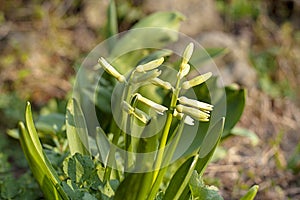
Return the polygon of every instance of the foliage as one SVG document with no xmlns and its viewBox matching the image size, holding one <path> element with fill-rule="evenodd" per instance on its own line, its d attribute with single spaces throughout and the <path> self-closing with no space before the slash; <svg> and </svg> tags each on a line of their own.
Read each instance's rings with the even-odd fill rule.
<svg viewBox="0 0 300 200">
<path fill-rule="evenodd" d="M 217 7 L 220 11 L 220 12 L 225 14 L 225 16 L 228 16 L 231 20 L 238 21 L 236 20 L 241 20 L 249 18 L 252 19 L 256 19 L 258 16 L 260 12 L 259 5 L 259 0 L 248 1 L 246 0 L 233 0 L 229 2 L 228 2 L 224 0 L 217 0 Z"/>
<path fill-rule="evenodd" d="M 183 18 L 181 14 L 172 12 L 160 12 L 149 16 L 134 25 L 133 29 L 152 27 L 157 28 L 157 34 L 152 38 L 147 32 L 138 32 L 130 31 L 120 39 L 114 38 L 108 43 L 110 53 L 107 61 L 103 58 L 98 59 L 99 65 L 105 73 L 103 80 L 99 81 L 99 86 L 106 86 L 100 92 L 105 94 L 106 103 L 113 94 L 112 88 L 116 87 L 121 95 L 116 104 L 121 126 L 117 126 L 116 121 L 112 118 L 113 111 L 106 108 L 101 95 L 97 96 L 95 103 L 99 113 L 105 116 L 100 122 L 101 126 L 91 131 L 96 132 L 95 138 L 90 137 L 84 102 L 80 102 L 75 98 L 70 100 L 67 106 L 64 125 L 64 117 L 60 114 L 48 114 L 39 118 L 38 122 L 34 125 L 30 104 L 26 103 L 25 124 L 19 123 L 21 145 L 32 172 L 47 199 L 150 199 L 223 199 L 215 187 L 205 185 L 202 179 L 203 174 L 217 147 L 222 137 L 227 138 L 242 114 L 245 104 L 245 90 L 233 87 L 219 88 L 215 77 L 208 81 L 212 74 L 207 73 L 188 80 L 185 76 L 189 75 L 193 46 L 192 42 L 188 45 L 180 58 L 175 63 L 165 62 L 178 72 L 176 74 L 166 71 L 167 76 L 172 77 L 169 81 L 158 78 L 162 72 L 158 70 L 160 66 L 172 52 L 162 51 L 135 51 L 125 54 L 133 46 L 140 48 L 146 45 L 145 43 L 156 44 L 161 48 L 177 40 L 179 36 L 174 32 L 162 31 L 158 28 L 178 30 L 180 22 Z M 187 126 L 193 126 L 199 125 L 194 140 L 189 148 L 183 152 L 183 157 L 173 164 L 171 160 L 175 154 L 180 140 L 184 135 Z M 127 135 L 124 130 L 132 132 L 137 131 L 137 125 L 142 128 L 141 134 L 149 134 L 158 124 L 160 120 L 158 114 L 166 115 L 166 121 L 159 133 L 153 136 L 143 138 Z M 126 152 L 143 153 L 157 152 L 153 155 L 154 162 L 149 162 L 148 158 L 140 158 L 130 154 L 124 155 L 118 152 L 115 147 L 111 147 L 107 153 L 106 144 L 112 144 Z M 110 36 L 116 33 L 116 21 L 115 6 L 112 1 L 108 11 L 110 19 L 107 28 Z M 197 92 L 195 97 L 184 97 L 189 89 Z M 6 196 L 17 192 L 4 190 Z M 84 92 L 88 99 L 92 97 L 88 90 Z M 227 105 L 225 112 L 221 112 L 223 104 Z M 43 149 L 39 136 L 48 150 Z M 126 77 L 122 74 L 131 70 L 130 74 Z M 254 193 L 250 190 L 251 196 L 243 199 L 251 199 Z M 116 57 L 119 57 L 110 64 L 109 61 Z M 107 161 L 101 162 L 103 154 Z M 151 95 L 147 94 L 146 90 L 152 90 Z M 217 50 L 215 56 L 223 51 Z M 141 165 L 143 171 L 137 171 Z M 150 40 L 142 40 L 145 36 Z M 68 141 L 69 149 L 65 146 Z M 219 97 L 214 100 L 213 96 Z M 110 139 L 105 142 L 104 138 Z M 165 176 L 169 173 L 170 177 Z"/>
</svg>

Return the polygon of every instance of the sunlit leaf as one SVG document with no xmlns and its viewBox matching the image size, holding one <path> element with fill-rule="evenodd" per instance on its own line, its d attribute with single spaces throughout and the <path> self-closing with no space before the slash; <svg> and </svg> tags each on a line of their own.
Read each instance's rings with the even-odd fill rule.
<svg viewBox="0 0 300 200">
<path fill-rule="evenodd" d="M 67 107 L 66 116 L 66 131 L 69 144 L 70 151 L 73 156 L 77 152 L 87 156 L 89 154 L 88 147 L 89 147 L 88 142 L 87 128 L 86 127 L 84 117 L 80 108 L 78 104 L 74 99 L 71 99 L 68 103 Z"/>
<path fill-rule="evenodd" d="M 19 123 L 20 135 L 20 140 L 23 151 L 33 174 L 40 186 L 46 198 L 50 199 L 54 198 L 59 199 L 68 199 L 60 184 L 60 180 L 58 176 L 47 157 L 45 156 L 34 125 L 31 112 L 30 104 L 27 102 L 26 113 L 26 128 L 22 122 Z"/>
<path fill-rule="evenodd" d="M 255 197 L 258 191 L 259 187 L 258 185 L 255 185 L 251 187 L 248 191 L 240 200 L 254 200 Z"/>
<path fill-rule="evenodd" d="M 213 186 L 209 186 L 205 185 L 203 181 L 196 171 L 194 171 L 192 176 L 190 180 L 189 186 L 191 191 L 192 197 L 192 199 L 203 200 L 223 200 L 223 198 L 219 193 L 218 189 L 217 188 Z"/>
<path fill-rule="evenodd" d="M 239 120 L 244 110 L 246 98 L 246 91 L 245 89 L 241 89 L 228 86 L 230 87 L 225 87 L 226 95 L 226 119 L 224 127 L 224 132 L 222 137 L 224 138 L 225 137 L 230 133 L 230 131 L 236 124 Z"/>
</svg>

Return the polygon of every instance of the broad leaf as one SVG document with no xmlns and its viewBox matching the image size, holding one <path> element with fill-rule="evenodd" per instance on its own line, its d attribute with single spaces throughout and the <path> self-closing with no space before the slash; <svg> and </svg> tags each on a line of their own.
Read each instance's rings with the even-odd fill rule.
<svg viewBox="0 0 300 200">
<path fill-rule="evenodd" d="M 38 130 L 43 132 L 46 133 L 56 134 L 57 132 L 61 132 L 65 123 L 65 116 L 62 114 L 56 113 L 52 113 L 54 114 L 49 114 L 40 116 L 37 121 L 35 125 Z"/>
<path fill-rule="evenodd" d="M 209 154 L 209 153 L 214 152 L 214 149 L 217 145 L 221 135 L 222 135 L 223 130 L 224 126 L 224 118 L 223 118 L 218 122 L 210 129 L 206 135 L 200 148 L 199 158 L 203 158 Z"/>
<path fill-rule="evenodd" d="M 225 123 L 224 128 L 223 138 L 229 135 L 230 131 L 236 124 L 239 120 L 243 112 L 245 105 L 246 97 L 246 93 L 245 89 L 240 89 L 233 87 L 227 86 L 226 88 L 225 86 L 226 96 L 226 108 L 227 112 L 226 113 L 226 119 Z"/>
<path fill-rule="evenodd" d="M 196 67 L 202 66 L 204 62 L 208 61 L 215 57 L 217 57 L 223 55 L 227 53 L 226 48 L 209 48 L 203 49 L 197 48 L 193 53 L 192 57 L 191 58 L 190 63 Z M 194 69 L 193 67 L 192 69 Z"/>
<path fill-rule="evenodd" d="M 146 49 L 160 49 L 168 44 L 177 40 L 178 38 L 178 31 L 180 23 L 183 19 L 183 17 L 180 13 L 174 12 L 157 12 L 141 20 L 136 24 L 120 39 L 119 39 L 111 53 L 110 58 L 108 58 L 109 61 L 113 61 L 113 65 L 122 73 L 124 73 L 128 71 L 137 65 L 138 61 L 146 55 L 150 53 L 150 51 L 147 52 Z M 144 51 L 139 50 L 144 48 Z"/>
<path fill-rule="evenodd" d="M 224 118 L 222 118 L 219 122 L 214 125 L 208 132 L 200 148 L 199 158 L 195 167 L 195 170 L 197 170 L 199 174 L 202 174 L 205 168 L 208 164 L 215 150 L 219 143 L 222 133 L 224 125 Z M 190 171 L 190 165 L 191 165 L 193 161 L 193 157 L 191 157 L 183 164 L 181 166 L 176 172 L 173 176 L 167 189 L 165 194 L 164 199 L 169 200 L 173 199 L 181 186 L 178 182 L 182 183 L 185 180 L 186 176 Z M 187 186 L 181 193 L 180 198 L 181 199 L 188 199 L 189 194 L 188 196 L 189 190 Z M 210 149 L 209 151 L 207 150 Z"/>
<path fill-rule="evenodd" d="M 77 102 L 73 99 L 71 99 L 68 103 L 67 107 L 66 116 L 66 131 L 69 144 L 70 151 L 73 156 L 77 152 L 87 156 L 89 154 L 88 147 L 89 147 L 88 142 L 88 135 L 84 117 L 80 108 L 80 107 Z"/>
<path fill-rule="evenodd" d="M 68 199 L 67 195 L 62 188 L 60 184 L 60 180 L 57 174 L 52 166 L 50 162 L 44 153 L 35 128 L 32 118 L 31 108 L 29 103 L 27 103 L 25 118 L 26 118 L 26 128 L 22 122 L 19 123 L 20 135 L 20 140 L 23 151 L 35 178 L 40 186 L 44 194 L 47 199 Z"/>
<path fill-rule="evenodd" d="M 223 200 L 223 197 L 221 196 L 220 195 L 217 188 L 213 186 L 209 186 L 205 185 L 203 181 L 196 171 L 194 171 L 192 176 L 190 180 L 189 186 L 191 191 L 192 197 L 192 199 L 203 200 Z"/>
<path fill-rule="evenodd" d="M 258 191 L 259 187 L 258 185 L 255 185 L 251 187 L 248 191 L 240 200 L 254 200 L 255 197 Z"/>
<path fill-rule="evenodd" d="M 258 144 L 260 140 L 258 136 L 252 131 L 244 128 L 238 127 L 234 127 L 230 132 L 231 135 L 241 136 L 249 138 L 253 146 L 257 145 Z"/>
</svg>

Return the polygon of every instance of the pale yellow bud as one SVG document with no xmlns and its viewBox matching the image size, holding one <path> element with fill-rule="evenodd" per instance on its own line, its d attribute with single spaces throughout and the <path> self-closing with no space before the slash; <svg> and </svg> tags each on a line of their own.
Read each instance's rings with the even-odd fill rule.
<svg viewBox="0 0 300 200">
<path fill-rule="evenodd" d="M 177 104 L 176 109 L 178 112 L 183 113 L 190 116 L 195 119 L 201 121 L 208 121 L 209 116 L 210 116 L 209 114 L 199 110 L 195 108 L 182 105 L 178 105 Z"/>
<path fill-rule="evenodd" d="M 134 108 L 129 104 L 125 101 L 123 101 L 121 106 L 124 111 L 130 115 L 132 115 L 145 124 L 148 124 L 149 123 L 151 119 L 147 114 L 140 110 L 136 108 Z"/>
<path fill-rule="evenodd" d="M 136 76 L 132 78 L 132 82 L 134 83 L 138 83 L 143 82 L 150 81 L 155 78 L 156 78 L 161 74 L 161 70 L 155 70 L 151 71 L 144 73 L 140 75 L 136 75 Z"/>
<path fill-rule="evenodd" d="M 213 105 L 206 103 L 202 102 L 192 99 L 190 99 L 184 96 L 182 96 L 178 98 L 179 103 L 183 104 L 184 105 L 190 106 L 204 111 L 204 112 L 208 111 L 212 111 L 213 109 Z"/>
<path fill-rule="evenodd" d="M 125 101 L 124 100 L 121 104 L 122 109 L 126 112 L 126 113 L 131 114 L 134 112 L 134 108 L 129 104 Z"/>
<path fill-rule="evenodd" d="M 164 81 L 158 78 L 155 78 L 151 80 L 151 83 L 155 85 L 163 88 L 167 90 L 173 89 L 172 88 L 172 87 L 171 83 Z"/>
<path fill-rule="evenodd" d="M 158 67 L 164 62 L 164 58 L 163 57 L 158 59 L 157 59 L 141 65 L 139 65 L 136 67 L 136 71 L 139 72 L 144 72 L 152 70 Z"/>
<path fill-rule="evenodd" d="M 185 114 L 185 117 L 183 113 L 176 112 L 178 111 L 175 109 L 173 115 L 175 117 L 180 120 L 183 120 L 184 118 L 184 123 L 190 125 L 194 125 L 194 121 L 190 116 L 186 115 Z"/>
<path fill-rule="evenodd" d="M 134 111 L 133 115 L 142 122 L 147 125 L 148 124 L 149 124 L 151 120 L 150 116 L 149 116 L 145 113 L 137 108 L 135 108 Z"/>
<path fill-rule="evenodd" d="M 179 78 L 180 79 L 181 79 L 187 75 L 189 73 L 190 69 L 190 65 L 186 63 L 182 63 L 180 69 L 180 70 L 177 75 Z"/>
<path fill-rule="evenodd" d="M 189 43 L 189 44 L 186 48 L 184 52 L 182 57 L 183 57 L 182 63 L 185 64 L 187 64 L 189 61 L 193 53 L 194 45 L 193 43 Z"/>
<path fill-rule="evenodd" d="M 210 72 L 206 73 L 202 75 L 200 75 L 188 81 L 183 82 L 182 87 L 183 89 L 187 89 L 186 90 L 191 88 L 197 85 L 199 85 L 206 81 L 207 80 L 213 75 L 211 74 L 213 73 Z"/>
<path fill-rule="evenodd" d="M 168 110 L 169 109 L 161 105 L 156 103 L 149 99 L 144 97 L 141 95 L 137 93 L 138 94 L 135 94 L 136 99 L 141 102 L 154 109 L 157 113 L 162 115 L 164 112 Z"/>
<path fill-rule="evenodd" d="M 99 57 L 98 63 L 102 66 L 105 71 L 114 77 L 120 82 L 125 82 L 126 80 L 126 78 L 122 75 L 111 65 L 102 57 L 100 59 Z"/>
</svg>

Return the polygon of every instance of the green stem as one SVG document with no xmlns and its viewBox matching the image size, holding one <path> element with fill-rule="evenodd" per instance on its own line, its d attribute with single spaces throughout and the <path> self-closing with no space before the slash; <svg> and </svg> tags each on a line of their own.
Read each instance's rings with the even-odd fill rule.
<svg viewBox="0 0 300 200">
<path fill-rule="evenodd" d="M 126 151 L 128 147 L 126 146 L 127 144 L 126 140 L 128 140 L 127 136 L 126 138 L 126 133 L 119 129 L 113 137 L 112 143 L 115 145 L 117 145 L 119 138 L 122 133 L 124 133 L 125 145 L 125 146 Z M 125 84 L 125 89 L 122 95 L 122 99 L 125 99 L 127 103 L 128 102 L 130 98 L 130 94 L 131 88 L 130 82 Z M 104 177 L 104 181 L 109 181 L 110 179 L 112 168 L 109 166 L 107 166 L 105 170 Z M 109 153 L 108 160 L 108 164 L 114 162 L 115 158 L 115 148 L 112 148 Z M 123 127 L 123 123 L 124 121 L 121 113 L 121 128 Z M 125 162 L 127 162 L 127 158 L 125 158 Z M 130 79 L 132 78 L 132 74 L 131 73 Z M 126 125 L 127 127 L 127 124 Z"/>
<path fill-rule="evenodd" d="M 163 168 L 161 169 L 160 169 L 158 173 L 154 183 L 153 184 L 147 199 L 150 200 L 154 199 L 157 192 L 165 174 L 168 168 L 167 165 L 168 165 L 172 158 L 178 144 L 183 132 L 184 124 L 184 117 L 180 122 L 179 126 L 177 126 L 174 132 L 177 132 L 177 134 L 174 139 L 175 139 L 173 144 L 170 147 L 166 153 L 165 151 L 165 157 L 166 157 L 164 166 L 167 166 Z"/>
<path fill-rule="evenodd" d="M 155 182 L 157 177 L 160 170 L 159 169 L 161 166 L 163 158 L 164 153 L 164 149 L 166 145 L 169 132 L 172 123 L 173 117 L 173 110 L 175 109 L 179 93 L 180 89 L 179 87 L 180 81 L 180 80 L 178 77 L 176 84 L 174 92 L 173 92 L 169 110 L 166 122 L 159 147 L 158 149 L 158 153 L 156 161 L 154 167 L 154 173 L 153 175 L 152 186 Z"/>
<path fill-rule="evenodd" d="M 129 114 L 129 116 L 127 116 L 126 129 L 126 133 L 124 133 L 125 150 L 128 152 L 132 152 L 133 151 L 132 146 L 131 127 L 131 122 L 132 118 Z M 125 154 L 125 158 L 124 165 L 125 173 L 129 167 L 131 158 L 130 159 L 130 154 Z"/>
</svg>

